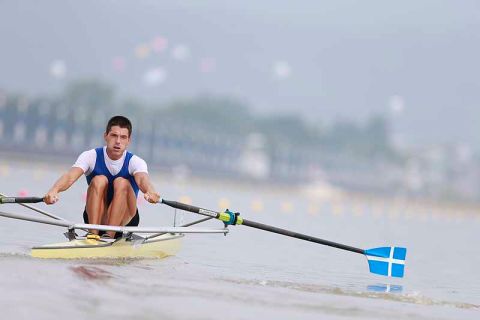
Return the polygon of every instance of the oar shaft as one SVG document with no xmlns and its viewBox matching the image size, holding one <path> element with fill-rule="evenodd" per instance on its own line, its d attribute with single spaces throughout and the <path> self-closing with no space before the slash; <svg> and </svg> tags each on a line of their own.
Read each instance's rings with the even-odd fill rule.
<svg viewBox="0 0 480 320">
<path fill-rule="evenodd" d="M 311 236 L 280 228 L 244 219 L 242 225 L 275 233 L 291 237 L 299 239 L 316 243 L 333 247 L 361 254 L 365 254 L 365 251 L 362 249 L 342 244 L 326 240 Z"/>
<path fill-rule="evenodd" d="M 215 211 L 209 210 L 179 202 L 162 199 L 161 202 L 162 203 L 174 208 L 199 214 L 215 218 L 219 217 L 220 213 Z"/>
<path fill-rule="evenodd" d="M 242 220 L 241 224 L 246 226 L 287 236 L 324 245 L 333 247 L 361 254 L 365 254 L 365 250 L 358 248 L 334 242 L 303 234 L 275 227 L 252 221 L 243 219 Z M 186 204 L 174 201 L 162 199 L 161 202 L 171 207 L 199 214 L 216 218 L 219 218 L 220 213 L 215 211 L 205 209 L 191 205 Z"/>
<path fill-rule="evenodd" d="M 43 198 L 37 197 L 0 197 L 0 204 L 11 203 L 16 203 L 20 204 L 25 203 L 39 203 L 44 201 Z"/>
<path fill-rule="evenodd" d="M 43 202 L 44 198 L 34 197 L 30 198 L 14 197 L 9 197 L 1 193 L 0 194 L 0 204 L 7 203 L 16 203 L 22 206 L 37 212 L 43 215 L 53 218 L 57 220 L 61 220 L 66 221 L 66 219 L 60 217 L 48 212 L 27 204 L 28 203 L 36 203 Z M 4 199 L 8 199 L 10 201 L 5 201 Z M 28 201 L 23 201 L 26 200 Z"/>
</svg>

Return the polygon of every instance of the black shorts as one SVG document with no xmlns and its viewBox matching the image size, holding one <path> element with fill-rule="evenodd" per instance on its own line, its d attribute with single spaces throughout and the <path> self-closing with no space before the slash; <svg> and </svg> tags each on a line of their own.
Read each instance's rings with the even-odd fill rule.
<svg viewBox="0 0 480 320">
<path fill-rule="evenodd" d="M 140 219 L 139 215 L 138 208 L 137 208 L 135 216 L 134 216 L 126 226 L 133 227 L 135 227 L 139 225 Z M 89 223 L 88 219 L 88 215 L 86 209 L 86 208 L 84 209 L 83 218 L 84 222 L 87 224 Z"/>
</svg>

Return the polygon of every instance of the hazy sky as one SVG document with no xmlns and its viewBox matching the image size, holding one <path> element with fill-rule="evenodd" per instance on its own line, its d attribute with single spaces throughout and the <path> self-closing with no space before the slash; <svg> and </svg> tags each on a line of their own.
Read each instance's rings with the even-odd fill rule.
<svg viewBox="0 0 480 320">
<path fill-rule="evenodd" d="M 480 1 L 275 1 L 271 0 L 255 1 L 187 0 L 179 1 L 16 1 L 0 0 L 0 88 L 34 94 L 56 92 L 69 80 L 85 77 L 99 77 L 116 84 L 120 95 L 134 95 L 148 102 L 166 102 L 175 97 L 196 95 L 202 93 L 233 94 L 247 101 L 259 112 L 299 112 L 311 121 L 329 122 L 339 118 L 361 120 L 376 112 L 392 114 L 396 130 L 408 143 L 441 142 L 469 142 L 480 148 Z"/>
</svg>

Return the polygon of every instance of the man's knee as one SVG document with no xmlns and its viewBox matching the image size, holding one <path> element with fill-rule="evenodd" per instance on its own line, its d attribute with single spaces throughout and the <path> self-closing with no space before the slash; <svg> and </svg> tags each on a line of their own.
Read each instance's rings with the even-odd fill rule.
<svg viewBox="0 0 480 320">
<path fill-rule="evenodd" d="M 90 183 L 89 188 L 93 188 L 97 190 L 104 190 L 107 188 L 108 184 L 108 180 L 106 176 L 101 175 L 97 175 L 92 179 Z"/>
<path fill-rule="evenodd" d="M 131 189 L 131 185 L 129 181 L 127 179 L 118 177 L 114 180 L 113 185 L 114 191 L 115 193 L 120 192 L 127 192 Z"/>
</svg>

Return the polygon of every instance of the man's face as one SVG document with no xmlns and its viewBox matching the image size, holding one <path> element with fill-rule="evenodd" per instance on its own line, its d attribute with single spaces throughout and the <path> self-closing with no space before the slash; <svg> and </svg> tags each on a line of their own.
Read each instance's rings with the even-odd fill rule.
<svg viewBox="0 0 480 320">
<path fill-rule="evenodd" d="M 116 160 L 121 157 L 128 146 L 130 142 L 129 132 L 127 128 L 122 128 L 118 126 L 112 126 L 110 131 L 104 134 L 104 138 L 107 146 L 107 152 L 109 156 L 112 160 Z"/>
</svg>

